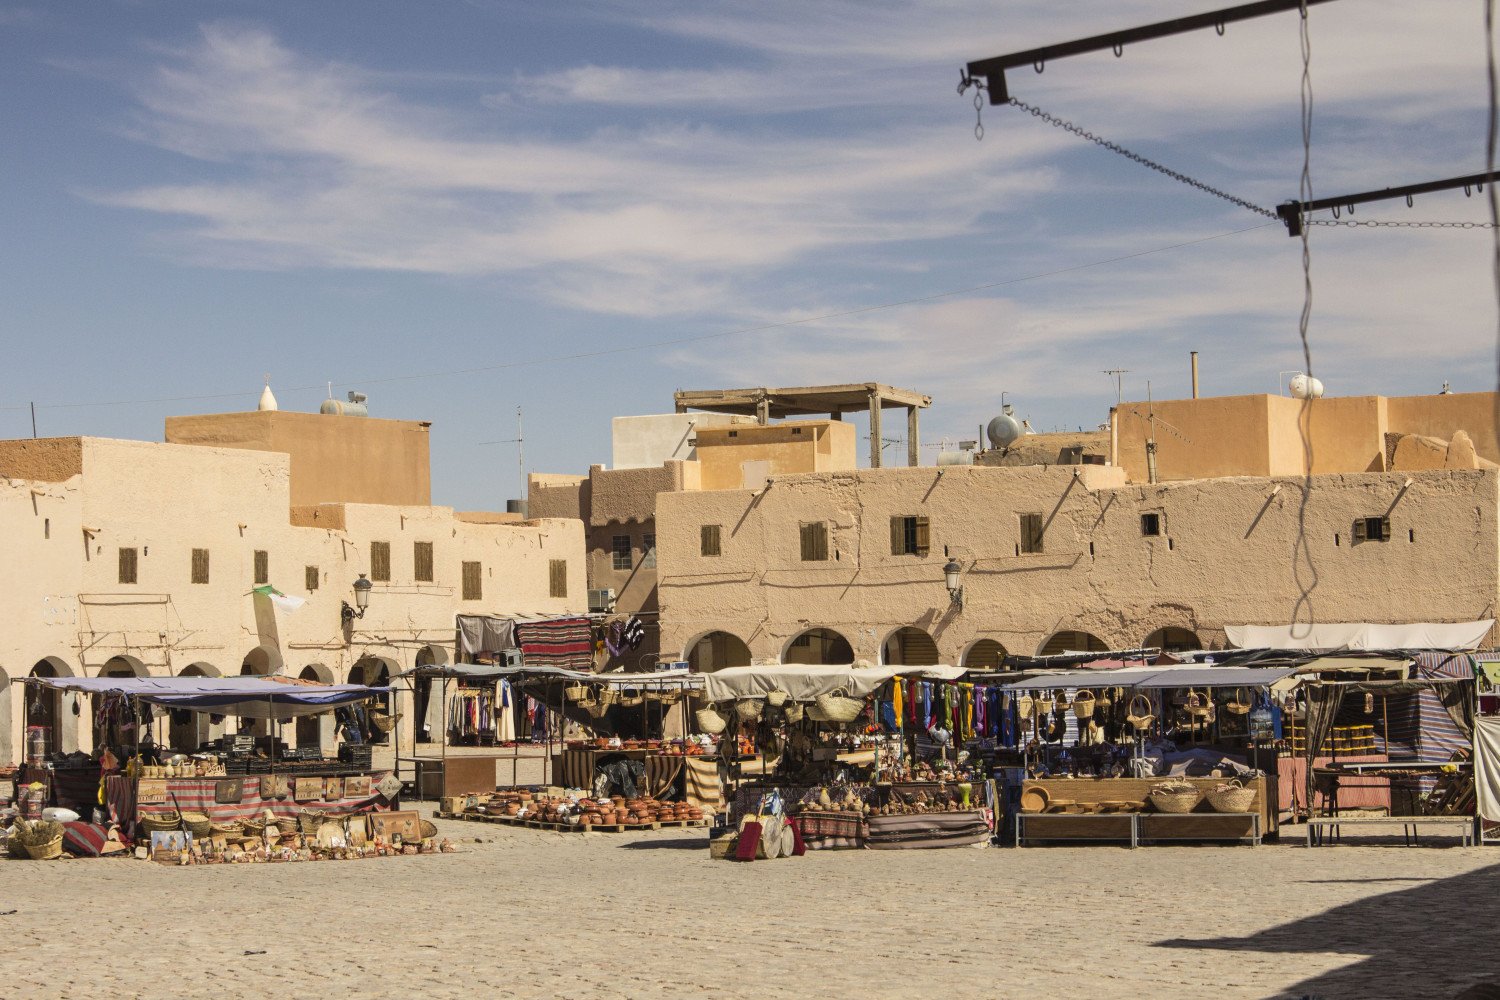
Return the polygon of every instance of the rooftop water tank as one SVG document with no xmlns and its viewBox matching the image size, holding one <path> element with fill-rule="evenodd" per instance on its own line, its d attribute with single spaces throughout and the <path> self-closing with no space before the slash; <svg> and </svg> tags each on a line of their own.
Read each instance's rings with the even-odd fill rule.
<svg viewBox="0 0 1500 1000">
<path fill-rule="evenodd" d="M 324 400 L 320 407 L 320 413 L 327 415 L 333 415 L 357 417 L 365 417 L 369 415 L 366 403 L 368 396 L 362 392 L 349 391 L 347 402 L 336 400 L 331 398 Z"/>
<path fill-rule="evenodd" d="M 1320 379 L 1299 372 L 1292 376 L 1288 384 L 1289 391 L 1292 396 L 1299 399 L 1320 398 L 1324 395 L 1324 386 Z"/>
<path fill-rule="evenodd" d="M 1006 449 L 1023 435 L 1024 429 L 1020 421 L 1016 420 L 1013 415 L 1013 407 L 1009 404 L 1004 404 L 1002 413 L 991 420 L 987 426 L 986 433 L 992 448 L 1002 450 Z"/>
</svg>

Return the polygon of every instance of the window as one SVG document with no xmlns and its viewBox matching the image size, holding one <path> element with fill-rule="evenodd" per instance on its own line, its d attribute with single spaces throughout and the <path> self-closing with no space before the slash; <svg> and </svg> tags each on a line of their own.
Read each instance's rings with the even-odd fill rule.
<svg viewBox="0 0 1500 1000">
<path fill-rule="evenodd" d="M 656 539 L 654 533 L 644 533 L 642 537 L 642 551 L 641 568 L 655 568 L 657 564 L 656 545 Z"/>
<path fill-rule="evenodd" d="M 44 518 L 44 539 L 50 539 L 50 518 Z"/>
<path fill-rule="evenodd" d="M 305 591 L 312 592 L 318 590 L 320 581 L 320 574 L 318 566 L 305 566 Z"/>
<path fill-rule="evenodd" d="M 549 560 L 549 593 L 552 598 L 567 598 L 567 564 L 566 560 Z"/>
<path fill-rule="evenodd" d="M 210 555 L 208 549 L 200 548 L 193 548 L 191 558 L 191 584 L 208 584 L 210 580 Z"/>
<path fill-rule="evenodd" d="M 464 561 L 462 565 L 462 599 L 466 601 L 476 601 L 482 599 L 482 567 L 479 561 Z"/>
<path fill-rule="evenodd" d="M 1352 527 L 1352 540 L 1356 543 L 1367 541 L 1376 541 L 1385 542 L 1390 540 L 1390 518 L 1381 516 L 1359 518 L 1355 520 Z"/>
<path fill-rule="evenodd" d="M 389 582 L 391 577 L 390 543 L 386 541 L 372 541 L 370 547 L 370 580 L 378 582 Z"/>
<path fill-rule="evenodd" d="M 700 555 L 707 557 L 716 557 L 721 555 L 721 525 L 702 525 L 700 532 Z"/>
<path fill-rule="evenodd" d="M 1158 513 L 1143 513 L 1141 516 L 1141 531 L 1144 536 L 1160 536 L 1162 533 L 1162 516 Z"/>
<path fill-rule="evenodd" d="M 803 561 L 826 561 L 828 557 L 828 537 L 827 526 L 825 522 L 802 523 L 800 531 L 801 537 L 801 557 Z"/>
<path fill-rule="evenodd" d="M 893 555 L 913 554 L 920 556 L 928 555 L 930 548 L 930 520 L 924 516 L 893 516 L 891 520 L 891 551 Z"/>
<path fill-rule="evenodd" d="M 1018 547 L 1018 554 L 1043 553 L 1043 519 L 1041 514 L 1037 513 L 1019 514 L 1020 528 L 1020 541 Z"/>
<path fill-rule="evenodd" d="M 414 579 L 419 582 L 434 582 L 434 548 L 432 542 L 419 541 L 414 543 Z"/>
<path fill-rule="evenodd" d="M 268 552 L 264 550 L 255 550 L 253 558 L 254 585 L 264 585 L 269 584 Z"/>
<path fill-rule="evenodd" d="M 804 429 L 798 427 L 790 429 L 793 435 L 801 435 Z"/>
<path fill-rule="evenodd" d="M 138 562 L 137 557 L 139 551 L 135 548 L 120 548 L 118 554 L 118 583 L 123 584 L 136 584 L 138 575 L 137 568 Z"/>
<path fill-rule="evenodd" d="M 613 535 L 612 540 L 612 569 L 617 570 L 630 570 L 633 566 L 631 540 L 629 535 Z"/>
</svg>

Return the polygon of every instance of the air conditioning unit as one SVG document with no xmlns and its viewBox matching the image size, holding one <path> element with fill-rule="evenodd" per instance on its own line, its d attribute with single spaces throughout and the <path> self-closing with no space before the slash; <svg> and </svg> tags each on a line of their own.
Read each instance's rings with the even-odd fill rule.
<svg viewBox="0 0 1500 1000">
<path fill-rule="evenodd" d="M 603 588 L 601 589 L 589 589 L 588 594 L 589 612 L 603 614 L 615 611 L 616 595 L 612 588 Z"/>
<path fill-rule="evenodd" d="M 521 649 L 517 648 L 511 648 L 500 651 L 498 655 L 498 665 L 506 667 L 517 668 L 523 666 L 523 654 Z"/>
</svg>

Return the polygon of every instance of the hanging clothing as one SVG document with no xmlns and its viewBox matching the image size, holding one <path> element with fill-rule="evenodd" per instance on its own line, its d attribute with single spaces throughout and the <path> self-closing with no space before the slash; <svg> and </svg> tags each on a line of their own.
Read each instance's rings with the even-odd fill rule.
<svg viewBox="0 0 1500 1000">
<path fill-rule="evenodd" d="M 898 678 L 892 682 L 892 702 L 893 730 L 899 730 L 904 728 L 906 716 L 904 711 L 903 696 L 903 682 Z"/>
</svg>

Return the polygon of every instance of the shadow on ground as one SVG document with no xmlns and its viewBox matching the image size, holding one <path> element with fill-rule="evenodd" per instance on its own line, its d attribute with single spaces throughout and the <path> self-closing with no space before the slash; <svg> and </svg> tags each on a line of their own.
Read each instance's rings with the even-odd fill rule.
<svg viewBox="0 0 1500 1000">
<path fill-rule="evenodd" d="M 1308 998 L 1319 1000 L 1371 1000 L 1378 997 L 1401 998 L 1423 997 L 1471 1000 L 1500 1000 L 1500 949 L 1494 948 L 1494 930 L 1500 918 L 1500 864 L 1446 879 L 1423 880 L 1423 884 L 1369 897 L 1244 937 L 1164 940 L 1156 946 L 1228 952 L 1298 953 L 1337 952 L 1368 955 L 1365 960 L 1306 979 L 1265 999 Z M 1408 881 L 1374 878 L 1354 880 L 1308 880 L 1304 883 Z"/>
<path fill-rule="evenodd" d="M 652 839 L 623 842 L 617 845 L 619 849 L 636 850 L 692 850 L 701 851 L 707 858 L 708 850 L 708 843 L 706 838 L 701 836 L 688 838 Z"/>
</svg>

